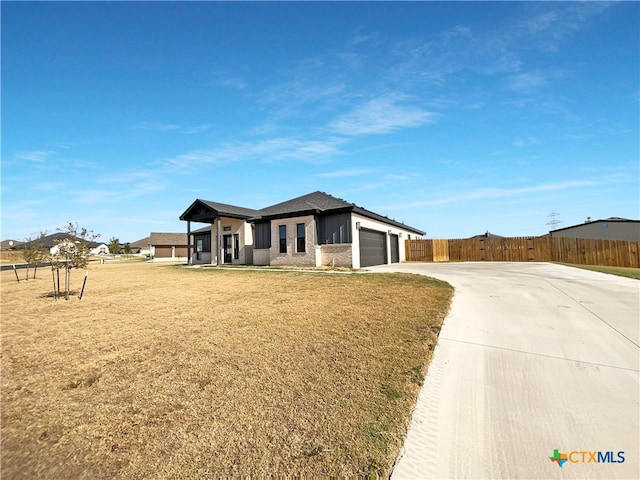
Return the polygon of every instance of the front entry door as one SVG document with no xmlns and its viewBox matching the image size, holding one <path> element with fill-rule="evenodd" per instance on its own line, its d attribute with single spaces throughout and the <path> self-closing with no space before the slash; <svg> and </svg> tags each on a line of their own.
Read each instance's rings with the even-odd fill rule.
<svg viewBox="0 0 640 480">
<path fill-rule="evenodd" d="M 224 259 L 224 263 L 232 263 L 232 235 L 224 235 L 223 237 Z"/>
</svg>

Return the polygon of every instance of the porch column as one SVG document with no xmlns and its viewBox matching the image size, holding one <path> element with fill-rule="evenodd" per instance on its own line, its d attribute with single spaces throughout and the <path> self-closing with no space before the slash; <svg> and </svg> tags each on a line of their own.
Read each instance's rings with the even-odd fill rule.
<svg viewBox="0 0 640 480">
<path fill-rule="evenodd" d="M 221 258 L 220 260 L 221 252 L 220 250 L 221 246 L 221 237 L 220 233 L 221 227 L 221 220 L 219 216 L 217 218 L 217 222 L 216 243 L 216 247 L 217 265 L 220 266 L 221 264 Z"/>
<path fill-rule="evenodd" d="M 191 240 L 191 229 L 190 220 L 188 220 L 187 223 L 187 242 L 188 240 L 187 247 L 187 265 L 190 265 L 192 262 L 192 256 L 191 251 L 192 247 Z"/>
</svg>

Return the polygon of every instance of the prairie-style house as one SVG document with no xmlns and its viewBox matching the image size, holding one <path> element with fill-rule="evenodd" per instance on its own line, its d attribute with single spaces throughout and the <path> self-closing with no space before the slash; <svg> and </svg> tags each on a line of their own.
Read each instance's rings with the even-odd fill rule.
<svg viewBox="0 0 640 480">
<path fill-rule="evenodd" d="M 318 191 L 258 210 L 198 199 L 193 202 L 179 218 L 187 223 L 187 253 L 190 264 L 242 264 L 265 265 L 336 266 L 359 268 L 374 265 L 400 262 L 405 259 L 404 240 L 422 238 L 424 232 L 322 192 Z M 209 224 L 205 227 L 192 231 L 192 222 Z"/>
</svg>

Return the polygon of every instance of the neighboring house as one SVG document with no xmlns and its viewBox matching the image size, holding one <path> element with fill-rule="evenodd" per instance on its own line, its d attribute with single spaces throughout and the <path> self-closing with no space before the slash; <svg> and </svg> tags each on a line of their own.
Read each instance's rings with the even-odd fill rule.
<svg viewBox="0 0 640 480">
<path fill-rule="evenodd" d="M 640 241 L 640 220 L 633 220 L 617 217 L 611 217 L 611 218 L 592 221 L 587 221 L 582 224 L 567 227 L 550 231 L 549 235 L 555 237 L 584 238 L 589 239 L 619 240 L 634 241 Z"/>
<path fill-rule="evenodd" d="M 9 240 L 9 239 L 0 242 L 0 250 L 14 250 L 18 248 L 23 242 L 18 241 L 14 240 Z"/>
<path fill-rule="evenodd" d="M 97 247 L 91 248 L 89 253 L 92 255 L 109 254 L 109 250 L 108 246 L 104 243 L 100 243 Z"/>
<path fill-rule="evenodd" d="M 149 242 L 150 237 L 145 237 L 145 238 L 129 243 L 130 251 L 131 254 L 151 255 L 150 243 Z M 121 244 L 120 253 L 123 254 L 125 253 L 125 244 Z"/>
<path fill-rule="evenodd" d="M 473 239 L 492 238 L 506 238 L 504 237 L 499 235 L 493 234 L 488 231 L 485 232 L 487 233 L 476 235 L 469 238 Z"/>
<path fill-rule="evenodd" d="M 148 238 L 148 240 L 150 255 L 154 257 L 154 259 L 165 260 L 187 259 L 187 245 L 188 247 L 187 235 L 183 233 L 170 233 L 152 232 Z"/>
<path fill-rule="evenodd" d="M 86 242 L 89 249 L 89 255 L 95 255 L 108 254 L 109 252 L 108 247 L 105 243 L 90 242 Z M 49 253 L 52 255 L 56 255 L 60 252 L 59 244 L 55 244 L 49 248 Z"/>
<path fill-rule="evenodd" d="M 422 238 L 424 232 L 322 192 L 318 191 L 259 210 L 252 209 L 198 199 L 193 202 L 181 216 L 180 220 L 187 221 L 187 235 L 194 243 L 188 245 L 189 263 L 317 266 L 329 265 L 359 268 L 374 265 L 399 262 L 405 259 L 404 240 Z M 206 223 L 211 225 L 195 231 L 191 230 L 191 222 Z"/>
<path fill-rule="evenodd" d="M 34 242 L 42 246 L 43 252 L 48 252 L 53 255 L 57 254 L 59 250 L 57 244 L 63 240 L 71 238 L 69 234 L 65 233 L 54 233 L 56 234 L 47 235 L 42 238 L 34 239 Z M 90 254 L 97 254 L 108 253 L 108 248 L 106 244 L 93 241 L 87 241 L 86 243 L 90 251 Z M 25 248 L 26 242 L 21 243 L 19 241 L 17 245 L 13 247 L 19 250 Z"/>
</svg>

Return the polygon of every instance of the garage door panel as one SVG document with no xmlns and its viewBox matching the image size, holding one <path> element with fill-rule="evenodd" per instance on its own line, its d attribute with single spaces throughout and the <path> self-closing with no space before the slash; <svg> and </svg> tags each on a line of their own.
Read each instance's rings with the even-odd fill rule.
<svg viewBox="0 0 640 480">
<path fill-rule="evenodd" d="M 155 257 L 160 258 L 168 258 L 172 257 L 172 249 L 169 245 L 169 247 L 165 246 L 156 246 L 155 249 Z"/>
<path fill-rule="evenodd" d="M 379 232 L 371 230 L 361 229 L 359 234 L 360 238 L 360 263 L 361 267 L 373 266 L 374 265 L 386 264 L 386 236 L 384 232 Z"/>
</svg>

